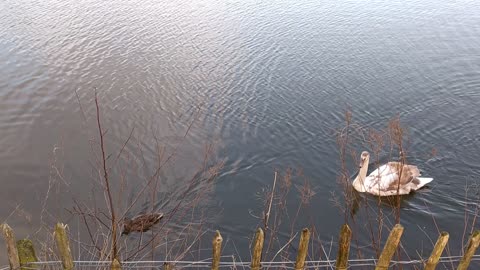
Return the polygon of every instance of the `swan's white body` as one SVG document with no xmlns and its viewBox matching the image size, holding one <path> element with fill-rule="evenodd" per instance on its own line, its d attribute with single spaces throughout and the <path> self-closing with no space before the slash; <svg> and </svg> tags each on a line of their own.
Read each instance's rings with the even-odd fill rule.
<svg viewBox="0 0 480 270">
<path fill-rule="evenodd" d="M 360 170 L 357 176 L 354 180 L 352 184 L 357 191 L 370 193 L 377 196 L 403 195 L 408 194 L 413 190 L 418 190 L 433 180 L 433 178 L 420 177 L 420 172 L 416 166 L 404 164 L 397 162 L 389 162 L 381 166 L 375 170 L 369 175 L 367 176 L 369 157 L 369 152 L 364 151 L 361 156 Z"/>
</svg>

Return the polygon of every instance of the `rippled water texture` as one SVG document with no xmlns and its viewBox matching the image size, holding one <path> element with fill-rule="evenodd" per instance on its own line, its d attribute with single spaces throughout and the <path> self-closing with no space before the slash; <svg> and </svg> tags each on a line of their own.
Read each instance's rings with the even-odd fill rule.
<svg viewBox="0 0 480 270">
<path fill-rule="evenodd" d="M 173 192 L 176 185 L 181 185 L 193 164 L 201 164 L 205 141 L 216 145 L 214 157 L 226 161 L 205 209 L 216 214 L 209 219 L 209 228 L 218 228 L 242 250 L 248 247 L 248 238 L 259 221 L 251 213 L 259 213 L 263 205 L 255 196 L 263 187 L 271 186 L 274 169 L 300 168 L 316 192 L 309 206 L 310 218 L 300 217 L 299 224 L 316 224 L 323 241 L 335 236 L 344 219 L 332 202 L 332 192 L 341 192 L 338 182 L 340 164 L 335 132 L 344 125 L 344 110 L 350 107 L 354 121 L 367 128 L 382 128 L 397 114 L 409 129 L 408 152 L 410 162 L 419 164 L 425 175 L 435 178 L 429 189 L 409 197 L 405 201 L 402 223 L 406 226 L 405 245 L 428 254 L 431 244 L 427 239 L 417 240 L 423 229 L 436 238 L 433 216 L 441 230 L 449 230 L 454 245 L 458 247 L 462 237 L 465 202 L 465 186 L 480 176 L 480 123 L 480 1 L 349 1 L 345 0 L 223 1 L 71 1 L 4 1 L 0 2 L 0 191 L 0 221 L 7 220 L 21 237 L 29 236 L 42 222 L 40 216 L 45 196 L 56 192 L 49 182 L 59 169 L 64 178 L 55 180 L 68 186 L 79 197 L 89 197 L 94 162 L 90 139 L 96 138 L 94 88 L 98 91 L 110 151 L 119 150 L 134 127 L 134 140 L 126 149 L 132 159 L 140 159 L 139 149 L 143 149 L 145 167 L 155 167 L 155 137 L 166 146 L 176 145 L 194 118 L 188 137 L 182 141 L 176 169 L 162 177 L 172 182 L 165 192 Z M 49 211 L 58 215 L 72 204 L 71 195 L 58 195 Z M 298 205 L 298 197 L 292 194 L 289 206 L 294 214 Z M 349 160 L 348 169 L 353 173 L 357 167 Z M 361 244 L 368 243 L 368 238 L 361 236 Z M 438 153 L 432 157 L 432 148 Z"/>
</svg>

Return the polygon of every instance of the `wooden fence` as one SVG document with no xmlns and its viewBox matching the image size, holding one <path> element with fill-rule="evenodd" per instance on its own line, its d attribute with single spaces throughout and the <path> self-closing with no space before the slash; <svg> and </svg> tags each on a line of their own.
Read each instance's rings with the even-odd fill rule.
<svg viewBox="0 0 480 270">
<path fill-rule="evenodd" d="M 20 240 L 16 242 L 13 231 L 7 224 L 2 224 L 1 227 L 7 248 L 9 262 L 11 270 L 18 270 L 28 266 L 37 261 L 31 240 Z M 398 247 L 404 228 L 398 223 L 391 231 L 379 258 L 376 262 L 375 270 L 384 270 L 388 269 L 391 263 L 391 259 Z M 57 246 L 59 259 L 61 257 L 62 268 L 66 270 L 71 270 L 75 266 L 71 252 L 65 224 L 58 223 L 55 227 L 54 232 L 55 241 Z M 346 270 L 349 266 L 349 252 L 352 232 L 348 225 L 343 225 L 341 229 L 339 240 L 339 247 L 335 265 L 335 269 L 340 270 Z M 442 253 L 447 244 L 449 237 L 448 233 L 442 231 L 434 247 L 430 257 L 424 262 L 424 270 L 434 270 L 439 262 Z M 252 252 L 252 260 L 249 264 L 251 269 L 258 270 L 262 269 L 262 258 L 264 239 L 264 234 L 263 230 L 259 228 L 256 232 Z M 468 267 L 480 243 L 480 231 L 476 230 L 471 236 L 463 256 L 460 261 L 457 268 L 459 270 L 466 270 Z M 308 250 L 308 245 L 310 237 L 310 229 L 302 229 L 297 255 L 294 265 L 294 270 L 300 270 L 305 268 L 305 262 Z M 219 231 L 216 232 L 212 242 L 212 252 L 213 256 L 210 264 L 212 270 L 218 270 L 221 264 L 220 259 L 223 239 Z M 115 258 L 110 265 L 111 270 L 121 270 L 122 264 Z M 162 267 L 167 270 L 173 269 L 173 265 L 166 263 Z"/>
</svg>

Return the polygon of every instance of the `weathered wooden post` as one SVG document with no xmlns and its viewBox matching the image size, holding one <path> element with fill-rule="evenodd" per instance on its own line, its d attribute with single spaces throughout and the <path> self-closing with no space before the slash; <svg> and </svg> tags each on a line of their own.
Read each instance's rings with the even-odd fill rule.
<svg viewBox="0 0 480 270">
<path fill-rule="evenodd" d="M 480 230 L 476 230 L 472 235 L 469 240 L 467 247 L 467 249 L 458 266 L 457 270 L 467 270 L 467 269 L 474 254 L 480 243 Z"/>
<path fill-rule="evenodd" d="M 346 270 L 348 266 L 349 250 L 350 249 L 351 235 L 352 234 L 351 230 L 347 224 L 343 224 L 340 234 L 339 244 L 339 248 L 336 261 L 336 269 L 339 270 Z"/>
<path fill-rule="evenodd" d="M 391 259 L 396 250 L 401 238 L 404 229 L 402 225 L 398 224 L 396 224 L 390 233 L 386 243 L 378 261 L 377 265 L 375 269 L 376 270 L 387 270 L 389 266 L 390 262 Z"/>
<path fill-rule="evenodd" d="M 116 258 L 114 259 L 113 260 L 111 266 L 111 270 L 121 270 L 121 265 L 117 258 Z"/>
<path fill-rule="evenodd" d="M 306 256 L 308 251 L 308 246 L 310 237 L 310 233 L 309 229 L 305 228 L 302 231 L 299 243 L 299 245 L 295 266 L 295 270 L 300 270 L 304 269 Z"/>
<path fill-rule="evenodd" d="M 259 227 L 256 233 L 254 245 L 252 255 L 251 269 L 254 270 L 260 270 L 261 268 L 261 261 L 263 249 L 264 239 L 264 233 L 262 229 L 260 228 Z"/>
<path fill-rule="evenodd" d="M 15 237 L 13 231 L 8 224 L 5 223 L 1 225 L 2 232 L 4 237 L 7 249 L 8 257 L 9 262 L 11 270 L 16 270 L 20 269 L 20 263 L 16 246 Z"/>
<path fill-rule="evenodd" d="M 54 229 L 54 238 L 55 238 L 61 261 L 62 261 L 62 266 L 64 270 L 70 270 L 74 268 L 73 259 L 71 253 L 70 245 L 68 236 L 66 232 L 66 229 L 67 225 L 61 223 L 57 223 Z"/>
<path fill-rule="evenodd" d="M 22 270 L 30 269 L 34 269 L 35 268 L 31 263 L 37 262 L 38 260 L 36 256 L 35 251 L 33 246 L 33 242 L 29 239 L 22 239 L 17 241 L 16 245 L 20 263 L 21 267 Z"/>
<path fill-rule="evenodd" d="M 449 234 L 446 232 L 441 232 L 441 233 L 428 260 L 427 261 L 424 270 L 434 270 L 436 267 L 439 261 L 439 259 L 449 239 Z"/>
<path fill-rule="evenodd" d="M 214 270 L 218 270 L 219 268 L 221 252 L 221 247 L 223 239 L 219 231 L 217 230 L 212 242 L 213 248 L 212 266 L 211 269 Z"/>
</svg>

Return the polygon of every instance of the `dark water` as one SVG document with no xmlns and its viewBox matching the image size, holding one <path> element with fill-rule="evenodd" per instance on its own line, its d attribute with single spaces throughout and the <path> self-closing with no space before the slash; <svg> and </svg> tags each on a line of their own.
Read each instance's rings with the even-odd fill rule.
<svg viewBox="0 0 480 270">
<path fill-rule="evenodd" d="M 402 205 L 402 222 L 406 227 L 404 240 L 410 254 L 428 254 L 432 246 L 427 237 L 436 238 L 434 218 L 440 229 L 450 231 L 452 248 L 461 246 L 466 204 L 468 209 L 476 204 L 465 198 L 465 186 L 475 182 L 480 174 L 480 123 L 480 1 L 310 1 L 8 1 L 0 1 L 0 198 L 0 219 L 15 228 L 19 237 L 29 236 L 41 223 L 50 225 L 72 205 L 72 195 L 88 200 L 95 166 L 96 140 L 94 89 L 98 91 L 109 148 L 115 156 L 134 127 L 133 140 L 125 150 L 140 168 L 132 169 L 142 175 L 155 166 L 156 138 L 170 150 L 180 144 L 177 160 L 162 176 L 166 183 L 164 193 L 173 193 L 202 162 L 205 142 L 215 144 L 214 159 L 226 161 L 203 207 L 207 213 L 208 229 L 220 229 L 226 238 L 242 251 L 248 246 L 248 238 L 260 221 L 253 215 L 261 212 L 264 203 L 257 198 L 262 189 L 272 185 L 274 171 L 300 167 L 304 176 L 295 178 L 288 206 L 293 216 L 300 202 L 295 187 L 308 179 L 316 194 L 294 228 L 315 224 L 322 240 L 327 242 L 336 236 L 344 217 L 332 202 L 332 192 L 339 194 L 340 163 L 335 132 L 344 125 L 344 110 L 350 107 L 354 121 L 366 128 L 383 128 L 392 117 L 399 115 L 403 124 L 409 128 L 408 158 L 434 179 L 429 189 L 406 198 Z M 355 173 L 356 165 L 348 159 L 349 172 Z M 359 236 L 360 244 L 369 244 L 368 236 Z M 68 188 L 73 193 L 61 195 L 59 190 Z M 194 120 L 186 138 L 181 138 Z M 381 162 L 389 157 L 384 151 Z M 363 150 L 361 145 L 354 146 L 357 151 Z M 130 178 L 131 187 L 138 185 Z"/>
</svg>

